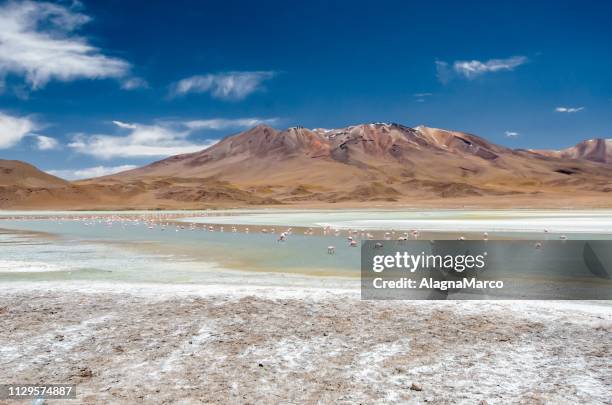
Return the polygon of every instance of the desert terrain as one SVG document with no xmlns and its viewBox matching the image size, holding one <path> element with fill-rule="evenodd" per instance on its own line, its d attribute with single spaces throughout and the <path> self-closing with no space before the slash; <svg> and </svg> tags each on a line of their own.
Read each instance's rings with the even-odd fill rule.
<svg viewBox="0 0 612 405">
<path fill-rule="evenodd" d="M 106 285 L 42 283 L 36 285 L 22 284 L 0 295 L 0 309 L 5 325 L 0 332 L 0 379 L 9 381 L 18 373 L 21 382 L 56 381 L 76 384 L 80 403 L 263 403 L 285 402 L 292 403 L 508 403 L 576 403 L 605 404 L 609 399 L 612 319 L 608 307 L 578 303 L 536 302 L 401 302 L 361 301 L 357 292 L 304 290 L 201 286 Z"/>
</svg>

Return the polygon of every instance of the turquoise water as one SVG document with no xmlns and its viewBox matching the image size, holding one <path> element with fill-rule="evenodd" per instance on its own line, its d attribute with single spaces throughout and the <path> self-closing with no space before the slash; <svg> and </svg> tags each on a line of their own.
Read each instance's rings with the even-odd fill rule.
<svg viewBox="0 0 612 405">
<path fill-rule="evenodd" d="M 359 275 L 359 248 L 349 248 L 348 243 L 334 236 L 308 236 L 293 234 L 285 242 L 277 242 L 278 234 L 209 231 L 205 228 L 181 229 L 181 225 L 155 226 L 151 229 L 149 224 L 116 221 L 111 225 L 104 223 L 87 223 L 70 219 L 54 220 L 0 220 L 2 255 L 0 259 L 0 280 L 39 280 L 82 279 L 189 283 L 212 282 L 235 282 L 238 277 L 240 282 L 269 284 L 290 282 L 286 277 L 293 275 L 346 277 L 353 278 Z M 328 245 L 335 243 L 338 247 L 334 255 L 327 254 Z M 311 279 L 300 282 L 315 282 Z M 339 242 L 346 245 L 341 249 Z"/>
<path fill-rule="evenodd" d="M 369 237 L 395 239 L 414 229 L 419 230 L 421 239 L 445 238 L 454 239 L 461 235 L 475 239 L 483 238 L 483 231 L 489 232 L 489 238 L 559 239 L 561 234 L 569 235 L 569 239 L 612 239 L 612 210 L 566 211 L 525 210 L 521 211 L 391 211 L 357 210 L 353 211 L 309 210 L 227 210 L 223 211 L 105 212 L 0 212 L 0 281 L 29 280 L 90 280 L 179 283 L 314 284 L 324 284 L 337 279 L 359 279 L 360 248 L 348 246 L 349 229 L 358 230 L 351 234 L 358 242 Z M 285 242 L 277 242 L 278 235 L 291 228 L 291 233 Z M 335 246 L 335 254 L 328 254 L 328 246 Z M 212 232 L 207 229 L 212 223 L 214 228 Z"/>
</svg>

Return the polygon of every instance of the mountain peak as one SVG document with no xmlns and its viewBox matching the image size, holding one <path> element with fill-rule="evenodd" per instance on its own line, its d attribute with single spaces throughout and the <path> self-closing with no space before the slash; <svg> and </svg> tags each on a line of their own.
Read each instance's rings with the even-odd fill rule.
<svg viewBox="0 0 612 405">
<path fill-rule="evenodd" d="M 0 160 L 0 186 L 11 186 L 34 187 L 38 187 L 42 186 L 49 187 L 59 187 L 68 185 L 69 183 L 64 180 L 46 173 L 27 163 L 15 160 Z"/>
<path fill-rule="evenodd" d="M 598 138 L 594 138 L 580 142 L 572 147 L 556 151 L 548 152 L 543 153 L 548 155 L 568 159 L 575 159 L 592 161 L 597 163 L 612 164 L 612 139 Z"/>
<path fill-rule="evenodd" d="M 260 123 L 253 127 L 251 130 L 272 130 L 276 131 L 276 129 L 265 123 Z"/>
</svg>

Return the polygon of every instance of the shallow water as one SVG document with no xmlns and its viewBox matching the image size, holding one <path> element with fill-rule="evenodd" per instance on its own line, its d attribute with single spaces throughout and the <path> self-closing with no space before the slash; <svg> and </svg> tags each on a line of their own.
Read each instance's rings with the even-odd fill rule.
<svg viewBox="0 0 612 405">
<path fill-rule="evenodd" d="M 39 280 L 82 279 L 184 283 L 231 283 L 295 285 L 325 285 L 337 283 L 329 278 L 356 278 L 359 274 L 359 248 L 338 249 L 335 255 L 327 255 L 327 247 L 339 239 L 331 236 L 315 236 L 293 235 L 285 242 L 277 242 L 277 234 L 210 232 L 203 228 L 181 229 L 181 225 L 153 226 L 143 222 L 114 222 L 110 225 L 104 222 L 86 222 L 65 219 L 0 220 L 0 245 L 2 249 L 0 260 L 0 280 Z"/>
<path fill-rule="evenodd" d="M 106 212 L 0 212 L 0 244 L 0 281 L 25 280 L 90 280 L 179 283 L 224 283 L 326 286 L 355 285 L 359 277 L 360 249 L 348 247 L 348 228 L 364 230 L 352 235 L 358 240 L 371 237 L 395 239 L 407 231 L 418 228 L 422 239 L 454 239 L 461 235 L 476 239 L 482 238 L 482 231 L 488 231 L 490 238 L 544 239 L 558 239 L 561 233 L 567 233 L 571 239 L 612 239 L 612 210 L 566 211 L 452 211 L 388 211 L 359 210 L 353 211 L 309 210 L 226 210 L 222 211 Z M 293 228 L 287 242 L 277 242 L 278 233 Z M 328 246 L 335 246 L 335 255 L 327 254 Z M 209 224 L 215 224 L 213 232 L 208 231 Z"/>
</svg>

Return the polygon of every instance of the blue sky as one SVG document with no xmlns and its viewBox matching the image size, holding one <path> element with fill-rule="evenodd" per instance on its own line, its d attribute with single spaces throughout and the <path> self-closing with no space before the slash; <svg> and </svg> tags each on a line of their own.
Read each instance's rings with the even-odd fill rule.
<svg viewBox="0 0 612 405">
<path fill-rule="evenodd" d="M 506 146 L 526 148 L 562 148 L 593 137 L 612 137 L 612 53 L 610 48 L 612 3 L 596 1 L 487 2 L 323 1 L 296 2 L 276 1 L 86 1 L 78 2 L 0 2 L 0 158 L 24 160 L 68 178 L 86 177 L 148 163 L 173 154 L 202 149 L 224 135 L 234 133 L 261 122 L 280 128 L 296 125 L 331 128 L 372 121 L 399 122 L 410 126 L 425 125 L 471 132 Z"/>
</svg>

